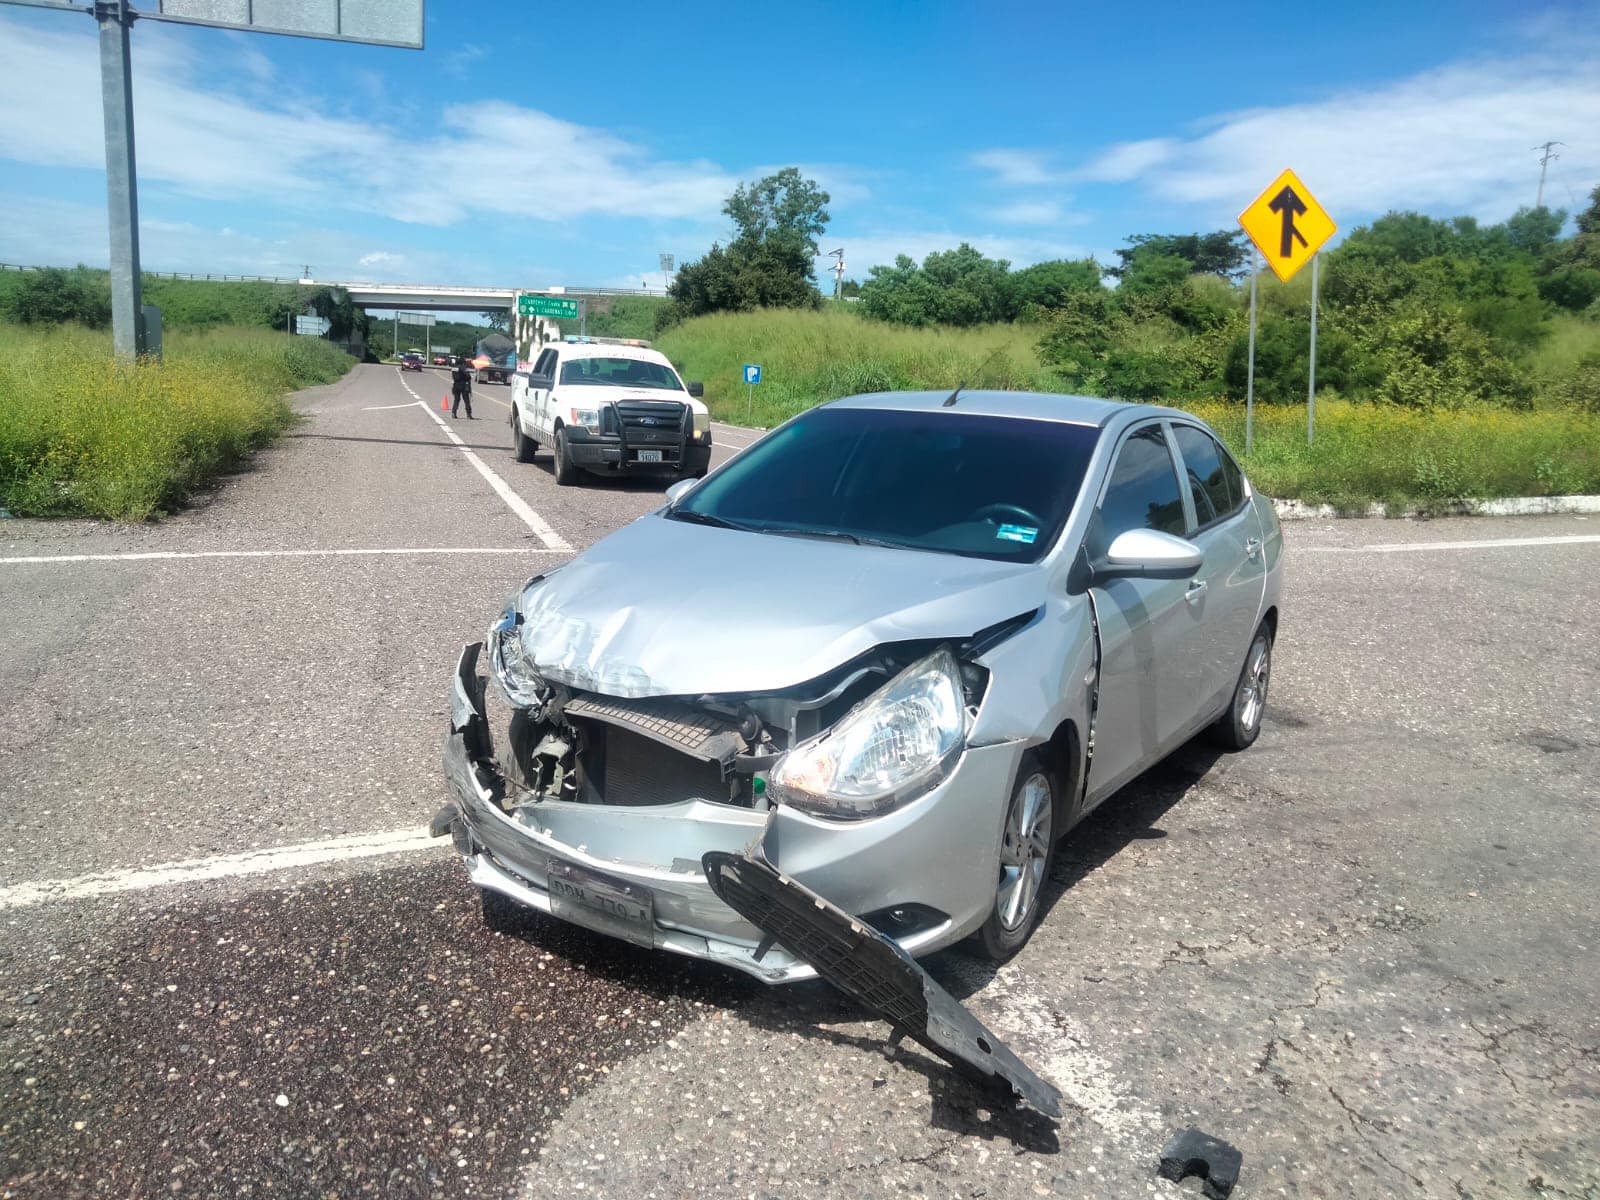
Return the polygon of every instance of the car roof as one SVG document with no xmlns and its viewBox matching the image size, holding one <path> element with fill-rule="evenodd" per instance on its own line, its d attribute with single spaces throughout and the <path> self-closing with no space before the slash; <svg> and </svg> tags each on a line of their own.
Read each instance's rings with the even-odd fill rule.
<svg viewBox="0 0 1600 1200">
<path fill-rule="evenodd" d="M 961 389 L 952 408 L 960 412 L 1098 426 L 1103 426 L 1124 415 L 1179 417 L 1187 414 L 1164 407 L 1076 395 L 1010 391 Z M 915 411 L 931 411 L 944 408 L 951 395 L 947 390 L 870 393 L 848 397 L 832 402 L 834 407 Z"/>
</svg>

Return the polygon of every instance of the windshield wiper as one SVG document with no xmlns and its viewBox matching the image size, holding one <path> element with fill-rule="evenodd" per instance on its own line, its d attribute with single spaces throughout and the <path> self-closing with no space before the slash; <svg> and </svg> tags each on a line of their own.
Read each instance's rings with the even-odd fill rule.
<svg viewBox="0 0 1600 1200">
<path fill-rule="evenodd" d="M 844 530 L 827 528 L 772 526 L 756 526 L 750 528 L 752 532 L 767 533 L 783 536 L 805 537 L 832 540 L 844 540 L 856 545 L 866 545 L 899 549 L 908 548 L 901 544 L 873 537 L 855 534 Z"/>
<path fill-rule="evenodd" d="M 672 519 L 715 527 L 747 532 L 764 532 L 750 526 L 708 513 L 695 510 L 669 508 L 666 515 Z"/>
</svg>

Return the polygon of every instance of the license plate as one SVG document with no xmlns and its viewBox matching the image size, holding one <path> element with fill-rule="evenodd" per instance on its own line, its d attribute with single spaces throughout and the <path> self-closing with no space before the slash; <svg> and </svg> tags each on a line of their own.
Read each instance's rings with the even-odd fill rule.
<svg viewBox="0 0 1600 1200">
<path fill-rule="evenodd" d="M 638 450 L 638 461 L 645 463 L 659 463 L 663 461 L 663 452 L 660 450 Z"/>
<path fill-rule="evenodd" d="M 653 897 L 648 889 L 604 877 L 560 860 L 550 859 L 547 875 L 552 914 L 566 921 L 647 947 L 653 946 Z"/>
</svg>

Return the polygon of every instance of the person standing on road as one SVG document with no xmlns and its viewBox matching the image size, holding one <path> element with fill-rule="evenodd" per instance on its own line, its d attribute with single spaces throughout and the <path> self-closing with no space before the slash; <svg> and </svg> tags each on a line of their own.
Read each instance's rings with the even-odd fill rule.
<svg viewBox="0 0 1600 1200">
<path fill-rule="evenodd" d="M 452 374 L 452 383 L 453 401 L 451 410 L 452 418 L 456 418 L 458 410 L 465 405 L 467 419 L 474 419 L 471 407 L 471 393 L 472 373 L 465 356 L 458 358 Z"/>
</svg>

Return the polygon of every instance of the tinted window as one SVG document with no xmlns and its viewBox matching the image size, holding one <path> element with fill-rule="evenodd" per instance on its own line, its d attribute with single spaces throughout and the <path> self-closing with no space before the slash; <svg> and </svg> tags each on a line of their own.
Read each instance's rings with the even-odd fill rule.
<svg viewBox="0 0 1600 1200">
<path fill-rule="evenodd" d="M 1148 528 L 1180 536 L 1186 532 L 1186 520 L 1175 467 L 1160 427 L 1148 426 L 1134 433 L 1122 445 L 1100 511 L 1100 527 L 1105 546 L 1121 533 L 1131 529 Z"/>
<path fill-rule="evenodd" d="M 1246 493 L 1243 477 L 1237 465 L 1230 455 L 1224 450 L 1221 455 L 1221 462 L 1224 475 L 1228 482 L 1230 495 L 1236 507 L 1244 502 Z"/>
<path fill-rule="evenodd" d="M 553 369 L 556 352 L 552 350 L 545 350 L 540 355 L 532 371 L 533 375 L 549 375 Z"/>
<path fill-rule="evenodd" d="M 671 513 L 677 519 L 694 519 L 695 514 L 774 534 L 840 536 L 916 549 L 1020 562 L 1037 561 L 1050 547 L 1071 510 L 1099 433 L 1095 427 L 939 410 L 932 413 L 822 407 L 804 415 L 742 453 L 687 496 Z"/>
<path fill-rule="evenodd" d="M 1197 428 L 1175 424 L 1174 433 L 1183 461 L 1199 527 L 1232 513 L 1242 499 L 1242 495 L 1234 489 L 1222 462 L 1226 457 L 1212 437 Z"/>
<path fill-rule="evenodd" d="M 664 364 L 637 359 L 618 357 L 584 357 L 569 360 L 561 367 L 560 382 L 564 385 L 590 385 L 639 387 L 682 391 L 675 374 Z"/>
</svg>

